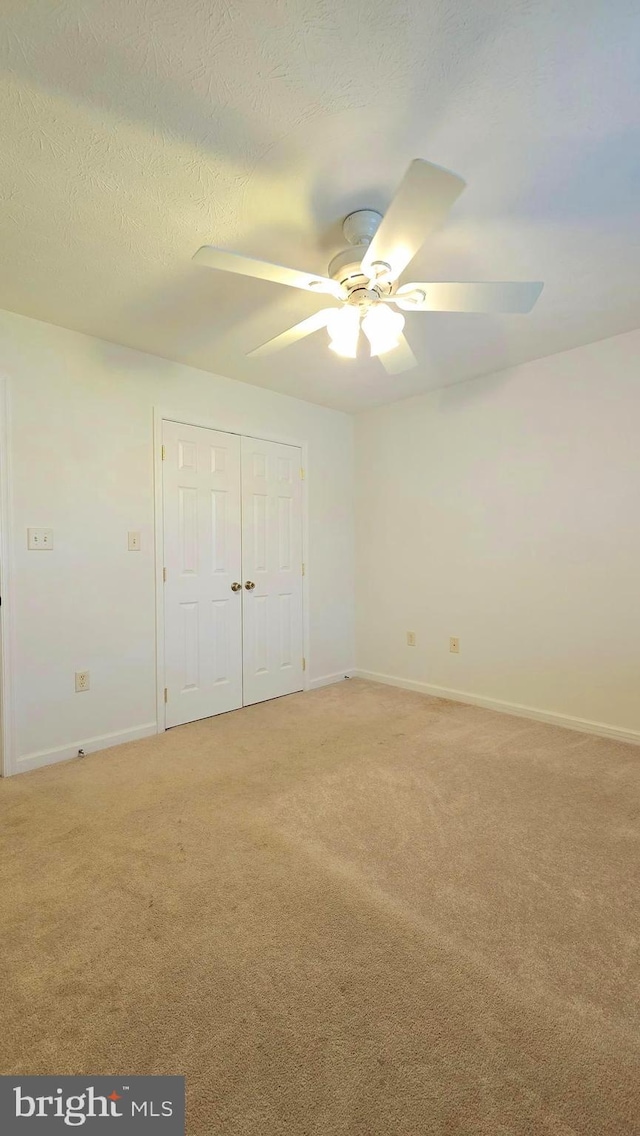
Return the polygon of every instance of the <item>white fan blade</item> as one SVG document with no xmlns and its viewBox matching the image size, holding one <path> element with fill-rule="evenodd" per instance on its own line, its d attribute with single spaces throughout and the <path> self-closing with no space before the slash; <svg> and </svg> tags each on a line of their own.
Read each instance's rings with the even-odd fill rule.
<svg viewBox="0 0 640 1136">
<path fill-rule="evenodd" d="M 424 242 L 428 234 L 439 225 L 465 186 L 465 182 L 455 174 L 421 159 L 412 161 L 369 246 L 362 263 L 363 271 L 374 276 L 379 275 L 386 280 L 396 280 Z M 390 266 L 387 271 L 382 266 L 377 273 L 375 262 Z"/>
<path fill-rule="evenodd" d="M 378 357 L 388 374 L 398 374 L 417 365 L 417 361 L 408 342 L 403 334 L 401 334 L 399 340 L 398 346 Z"/>
<path fill-rule="evenodd" d="M 345 294 L 339 283 L 327 277 L 314 275 L 286 267 L 209 246 L 203 246 L 193 255 L 193 260 L 200 264 L 216 269 L 270 281 L 313 292 L 330 294 L 339 299 L 345 299 Z"/>
<path fill-rule="evenodd" d="M 268 355 L 292 344 L 312 333 L 326 326 L 331 315 L 339 309 L 332 307 L 320 311 L 316 313 L 254 349 L 247 354 L 251 357 L 259 357 Z"/>
<path fill-rule="evenodd" d="M 421 282 L 402 285 L 390 299 L 405 311 L 465 312 L 486 313 L 528 313 L 534 306 L 543 288 L 543 282 L 501 282 L 461 283 L 447 282 L 427 283 Z"/>
</svg>

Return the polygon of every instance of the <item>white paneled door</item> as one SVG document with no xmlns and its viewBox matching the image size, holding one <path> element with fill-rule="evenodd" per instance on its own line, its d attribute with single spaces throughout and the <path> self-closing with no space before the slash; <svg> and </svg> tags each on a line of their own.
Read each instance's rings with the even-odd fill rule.
<svg viewBox="0 0 640 1136">
<path fill-rule="evenodd" d="M 166 726 L 172 726 L 235 709 L 242 705 L 242 596 L 240 470 L 240 438 L 234 435 L 167 421 L 163 425 L 163 489 L 165 654 Z"/>
<path fill-rule="evenodd" d="M 243 647 L 244 704 L 248 705 L 301 690 L 303 686 L 301 452 L 296 447 L 242 437 L 242 527 L 244 600 Z"/>
<path fill-rule="evenodd" d="M 166 726 L 170 727 L 303 689 L 301 449 L 173 422 L 163 422 L 164 633 Z"/>
</svg>

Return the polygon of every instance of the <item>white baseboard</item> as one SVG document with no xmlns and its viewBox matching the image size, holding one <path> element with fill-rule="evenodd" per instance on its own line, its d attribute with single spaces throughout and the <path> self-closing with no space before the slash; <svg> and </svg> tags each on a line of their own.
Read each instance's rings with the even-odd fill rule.
<svg viewBox="0 0 640 1136">
<path fill-rule="evenodd" d="M 491 710 L 608 738 L 640 745 L 640 732 L 607 724 L 583 719 L 490 698 L 462 691 L 445 688 L 395 676 L 360 670 L 352 671 L 354 677 L 394 686 L 441 698 L 478 706 Z"/>
<path fill-rule="evenodd" d="M 15 773 L 20 773 L 77 757 L 80 747 L 84 750 L 85 755 L 100 750 L 153 735 L 157 733 L 157 722 L 151 722 L 128 730 L 109 733 L 81 740 L 48 750 L 25 755 L 17 759 Z"/>
<path fill-rule="evenodd" d="M 347 678 L 353 677 L 355 672 L 353 668 L 309 680 L 308 689 L 311 690 L 316 689 L 324 686 L 340 682 Z"/>
</svg>

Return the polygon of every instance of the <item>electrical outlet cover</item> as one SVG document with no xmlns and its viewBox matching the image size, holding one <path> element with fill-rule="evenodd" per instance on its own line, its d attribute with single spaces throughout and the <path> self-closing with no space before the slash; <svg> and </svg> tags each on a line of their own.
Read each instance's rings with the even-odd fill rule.
<svg viewBox="0 0 640 1136">
<path fill-rule="evenodd" d="M 51 550 L 53 547 L 53 530 L 46 528 L 35 528 L 31 527 L 27 529 L 27 546 L 29 550 Z"/>
<path fill-rule="evenodd" d="M 90 689 L 90 675 L 88 671 L 75 672 L 75 692 L 82 692 Z"/>
</svg>

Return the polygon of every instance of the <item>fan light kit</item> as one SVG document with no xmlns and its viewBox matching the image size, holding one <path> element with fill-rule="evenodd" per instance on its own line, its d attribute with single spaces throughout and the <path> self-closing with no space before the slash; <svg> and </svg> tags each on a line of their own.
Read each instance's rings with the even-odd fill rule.
<svg viewBox="0 0 640 1136">
<path fill-rule="evenodd" d="M 371 356 L 377 356 L 389 374 L 395 374 L 415 366 L 417 361 L 404 335 L 405 312 L 527 313 L 532 309 L 542 290 L 542 282 L 423 282 L 398 284 L 399 278 L 430 232 L 440 224 L 466 184 L 457 175 L 421 159 L 412 161 L 384 216 L 368 208 L 351 213 L 343 222 L 343 233 L 349 245 L 329 263 L 327 276 L 318 276 L 208 246 L 201 247 L 192 259 L 209 267 L 271 281 L 333 297 L 334 303 L 247 353 L 253 357 L 264 356 L 289 345 L 324 327 L 328 330 L 330 349 L 339 356 L 356 359 L 361 330 L 369 343 Z"/>
</svg>

